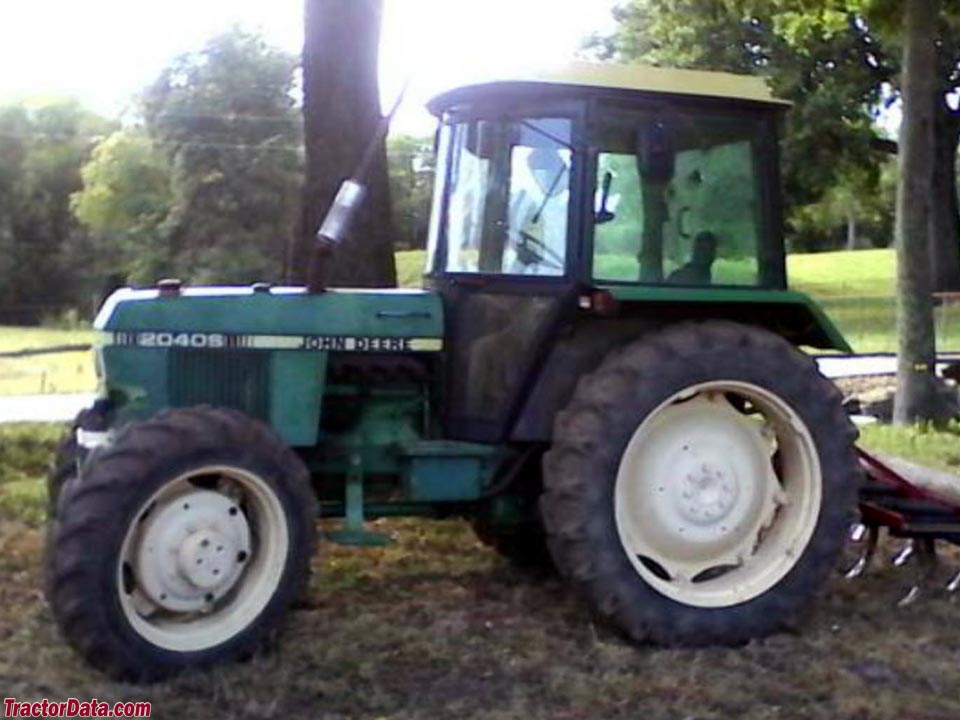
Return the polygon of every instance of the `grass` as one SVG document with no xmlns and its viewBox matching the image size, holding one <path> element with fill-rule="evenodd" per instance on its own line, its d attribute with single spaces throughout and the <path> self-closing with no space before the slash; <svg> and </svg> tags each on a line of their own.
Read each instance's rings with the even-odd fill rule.
<svg viewBox="0 0 960 720">
<path fill-rule="evenodd" d="M 421 281 L 426 259 L 426 252 L 421 250 L 414 250 L 410 251 L 402 251 L 395 253 L 398 284 L 401 287 L 420 287 Z"/>
<path fill-rule="evenodd" d="M 942 430 L 926 426 L 904 427 L 877 424 L 865 427 L 861 431 L 860 444 L 866 449 L 902 457 L 930 467 L 934 467 L 960 475 L 960 424 L 952 423 Z"/>
<path fill-rule="evenodd" d="M 0 395 L 88 392 L 95 388 L 96 382 L 89 352 L 71 352 L 22 358 L 0 358 Z M 64 330 L 45 328 L 0 327 L 0 352 L 4 352 L 62 345 L 91 343 L 93 333 L 88 330 Z"/>
<path fill-rule="evenodd" d="M 788 275 L 793 289 L 805 292 L 817 299 L 856 351 L 861 353 L 878 352 L 892 352 L 896 351 L 895 302 L 896 292 L 895 279 L 896 267 L 894 250 L 890 249 L 874 249 L 851 252 L 838 252 L 792 255 L 788 257 Z M 960 351 L 960 307 L 946 305 L 935 308 L 935 325 L 939 351 Z"/>
<path fill-rule="evenodd" d="M 788 256 L 788 275 L 792 287 L 820 298 L 846 297 L 851 296 L 892 297 L 895 293 L 895 255 L 893 249 L 874 249 L 870 250 L 844 251 L 808 254 L 794 254 Z"/>
<path fill-rule="evenodd" d="M 20 508 L 0 503 L 0 683 L 6 695 L 24 700 L 86 698 L 151 701 L 155 718 L 358 718 L 404 720 L 458 717 L 467 720 L 573 720 L 649 718 L 659 720 L 815 720 L 946 720 L 960 716 L 960 663 L 946 628 L 955 626 L 957 607 L 946 595 L 933 594 L 903 611 L 893 605 L 908 583 L 904 573 L 887 567 L 853 585 L 836 576 L 796 629 L 738 648 L 675 650 L 631 646 L 592 620 L 572 592 L 555 578 L 524 576 L 477 542 L 466 522 L 401 520 L 377 523 L 395 539 L 389 547 L 364 550 L 325 545 L 313 561 L 314 577 L 307 597 L 271 648 L 246 662 L 193 673 L 159 685 L 139 687 L 114 683 L 88 668 L 61 640 L 39 591 L 42 501 Z M 37 487 L 60 427 L 52 426 L 0 426 L 0 498 L 12 484 L 31 483 Z M 931 432 L 919 439 L 890 437 L 876 440 L 928 452 L 927 442 L 945 450 L 956 435 Z"/>
<path fill-rule="evenodd" d="M 25 522 L 36 527 L 44 521 L 46 512 L 46 491 L 42 481 L 60 438 L 66 428 L 55 424 L 16 424 L 12 425 L 0 425 L 0 523 L 15 521 Z"/>
</svg>

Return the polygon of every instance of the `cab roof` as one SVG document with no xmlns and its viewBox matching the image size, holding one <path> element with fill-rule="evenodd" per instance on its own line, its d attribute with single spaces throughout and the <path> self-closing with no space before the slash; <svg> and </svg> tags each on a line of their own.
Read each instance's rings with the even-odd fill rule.
<svg viewBox="0 0 960 720">
<path fill-rule="evenodd" d="M 533 73 L 525 77 L 497 78 L 458 87 L 435 96 L 428 104 L 430 111 L 436 115 L 462 102 L 518 90 L 527 91 L 538 88 L 545 90 L 579 89 L 625 91 L 734 100 L 783 107 L 789 106 L 790 102 L 775 98 L 765 80 L 761 77 L 720 72 L 665 68 L 641 65 L 576 62 L 559 69 Z"/>
</svg>

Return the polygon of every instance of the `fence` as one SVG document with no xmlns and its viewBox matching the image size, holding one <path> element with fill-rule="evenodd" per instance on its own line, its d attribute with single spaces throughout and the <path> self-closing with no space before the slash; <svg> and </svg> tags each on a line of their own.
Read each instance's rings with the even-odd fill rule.
<svg viewBox="0 0 960 720">
<path fill-rule="evenodd" d="M 88 323 L 82 323 L 75 312 L 68 312 L 70 308 L 54 305 L 0 306 L 0 395 L 55 394 L 93 391 L 96 385 L 89 349 L 92 341 L 92 333 Z M 54 325 L 41 327 L 26 321 L 36 317 L 47 318 Z"/>
<path fill-rule="evenodd" d="M 842 296 L 817 300 L 841 331 L 856 353 L 896 352 L 897 347 L 896 324 L 896 298 L 892 296 Z M 960 298 L 946 297 L 938 301 L 934 309 L 934 319 L 938 352 L 960 352 Z"/>
</svg>

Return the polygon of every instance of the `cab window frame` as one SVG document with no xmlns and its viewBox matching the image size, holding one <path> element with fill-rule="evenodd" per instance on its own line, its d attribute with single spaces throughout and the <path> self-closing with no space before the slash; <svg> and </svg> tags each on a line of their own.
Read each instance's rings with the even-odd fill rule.
<svg viewBox="0 0 960 720">
<path fill-rule="evenodd" d="M 444 166 L 443 189 L 435 250 L 424 278 L 428 281 L 446 280 L 467 284 L 484 283 L 531 285 L 568 285 L 581 277 L 583 236 L 587 223 L 592 224 L 592 215 L 588 218 L 584 216 L 583 204 L 578 200 L 589 185 L 584 161 L 588 155 L 583 144 L 587 100 L 568 97 L 545 102 L 532 99 L 527 103 L 516 98 L 508 102 L 474 101 L 445 110 L 440 120 L 439 128 L 446 128 L 451 137 L 457 124 L 476 121 L 509 122 L 543 119 L 562 119 L 570 122 L 570 137 L 569 198 L 567 209 L 564 268 L 560 274 L 541 274 L 500 273 L 448 270 L 447 263 L 449 246 L 448 235 L 451 175 L 454 162 L 455 142 L 447 142 Z"/>
<path fill-rule="evenodd" d="M 654 98 L 639 99 L 612 93 L 595 96 L 589 100 L 584 133 L 589 152 L 583 164 L 586 175 L 586 191 L 581 203 L 584 207 L 583 250 L 581 282 L 589 286 L 637 286 L 675 290 L 787 290 L 785 248 L 783 236 L 779 145 L 783 108 L 760 103 L 698 97 Z M 603 153 L 595 136 L 609 111 L 645 117 L 703 114 L 718 117 L 740 118 L 757 126 L 753 150 L 759 219 L 757 226 L 757 279 L 755 284 L 713 283 L 706 285 L 685 285 L 643 281 L 639 279 L 610 279 L 594 277 L 594 256 L 596 236 L 595 205 L 600 186 L 598 174 L 600 157 Z"/>
</svg>

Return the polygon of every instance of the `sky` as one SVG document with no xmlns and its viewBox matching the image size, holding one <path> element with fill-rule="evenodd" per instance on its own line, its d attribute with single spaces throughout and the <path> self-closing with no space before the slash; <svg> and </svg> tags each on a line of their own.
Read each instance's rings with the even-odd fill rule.
<svg viewBox="0 0 960 720">
<path fill-rule="evenodd" d="M 5 0 L 0 16 L 0 100 L 72 96 L 103 115 L 116 116 L 132 105 L 132 100 L 176 55 L 200 48 L 208 38 L 234 25 L 261 31 L 270 43 L 299 54 L 302 43 L 302 0 L 82 0 Z M 385 0 L 381 55 L 381 87 L 384 107 L 389 107 L 408 77 L 411 84 L 393 129 L 403 132 L 428 134 L 434 124 L 422 106 L 435 92 L 473 80 L 528 72 L 569 62 L 588 34 L 612 30 L 611 10 L 614 0 Z"/>
</svg>

